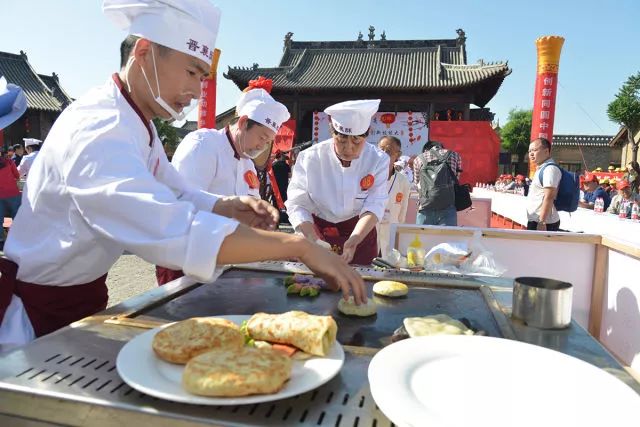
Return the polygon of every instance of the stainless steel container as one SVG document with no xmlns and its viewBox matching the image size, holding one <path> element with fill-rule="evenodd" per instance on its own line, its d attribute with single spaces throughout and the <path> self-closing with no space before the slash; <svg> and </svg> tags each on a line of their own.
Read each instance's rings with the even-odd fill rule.
<svg viewBox="0 0 640 427">
<path fill-rule="evenodd" d="M 552 279 L 533 277 L 518 277 L 514 282 L 512 316 L 521 320 L 529 326 L 544 329 L 560 329 L 568 327 L 571 321 L 571 316 L 573 289 L 572 284 Z"/>
</svg>

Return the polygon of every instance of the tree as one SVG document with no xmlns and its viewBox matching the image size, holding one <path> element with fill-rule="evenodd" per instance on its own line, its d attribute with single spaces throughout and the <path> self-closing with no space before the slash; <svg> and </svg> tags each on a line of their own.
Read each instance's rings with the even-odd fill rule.
<svg viewBox="0 0 640 427">
<path fill-rule="evenodd" d="M 518 156 L 518 162 L 516 166 L 516 173 L 527 174 L 524 164 L 524 159 L 529 147 L 532 122 L 532 110 L 512 109 L 509 113 L 507 123 L 501 128 L 500 133 L 502 141 L 502 147 L 509 152 Z"/>
<path fill-rule="evenodd" d="M 176 128 L 166 121 L 158 118 L 154 118 L 153 122 L 158 132 L 158 135 L 161 141 L 168 156 L 173 155 L 177 146 L 179 142 L 179 137 L 177 133 Z"/>
<path fill-rule="evenodd" d="M 628 141 L 631 145 L 633 154 L 633 161 L 637 161 L 638 145 L 640 141 L 635 141 L 634 137 L 640 130 L 640 71 L 636 75 L 630 76 L 620 89 L 614 100 L 608 105 L 607 112 L 609 119 L 627 129 L 627 137 Z"/>
</svg>

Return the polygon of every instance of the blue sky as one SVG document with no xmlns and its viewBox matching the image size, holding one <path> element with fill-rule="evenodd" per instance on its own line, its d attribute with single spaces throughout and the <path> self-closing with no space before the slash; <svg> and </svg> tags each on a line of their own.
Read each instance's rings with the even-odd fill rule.
<svg viewBox="0 0 640 427">
<path fill-rule="evenodd" d="M 222 21 L 217 45 L 222 51 L 219 72 L 225 71 L 229 65 L 249 66 L 255 62 L 263 66 L 275 66 L 281 57 L 284 33 L 294 31 L 294 40 L 355 40 L 359 30 L 366 36 L 369 25 L 373 25 L 378 35 L 385 29 L 388 39 L 425 39 L 456 38 L 456 28 L 463 28 L 467 36 L 468 62 L 508 60 L 513 71 L 489 106 L 503 125 L 511 107 L 532 108 L 535 77 L 536 56 L 534 40 L 541 35 L 560 35 L 566 38 L 561 58 L 555 127 L 555 133 L 590 134 L 614 134 L 618 127 L 606 117 L 606 108 L 621 85 L 630 75 L 640 71 L 640 1 L 634 0 L 509 1 L 476 0 L 436 1 L 379 1 L 373 0 L 273 1 L 217 0 L 216 4 L 222 9 Z M 119 66 L 118 47 L 125 34 L 114 27 L 101 13 L 101 0 L 0 0 L 0 51 L 14 52 L 26 51 L 32 64 L 39 73 L 57 72 L 63 85 L 72 96 L 77 97 L 94 85 L 101 84 Z M 231 107 L 241 92 L 219 73 L 218 112 Z"/>
</svg>

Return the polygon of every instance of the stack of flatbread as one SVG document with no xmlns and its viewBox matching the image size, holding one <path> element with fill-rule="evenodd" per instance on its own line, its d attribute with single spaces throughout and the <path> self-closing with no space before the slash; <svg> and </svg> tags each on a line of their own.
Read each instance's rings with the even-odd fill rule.
<svg viewBox="0 0 640 427">
<path fill-rule="evenodd" d="M 280 391 L 291 376 L 293 362 L 291 357 L 296 351 L 304 355 L 327 356 L 336 340 L 337 326 L 331 316 L 314 316 L 297 310 L 281 314 L 257 313 L 247 321 L 247 331 L 253 340 L 269 344 L 258 347 L 245 346 L 245 337 L 240 327 L 233 322 L 220 318 L 194 318 L 175 323 L 159 331 L 154 337 L 152 344 L 154 352 L 160 359 L 172 363 L 185 365 L 181 382 L 185 390 L 196 395 L 223 397 L 235 397 L 256 394 L 271 394 Z"/>
</svg>

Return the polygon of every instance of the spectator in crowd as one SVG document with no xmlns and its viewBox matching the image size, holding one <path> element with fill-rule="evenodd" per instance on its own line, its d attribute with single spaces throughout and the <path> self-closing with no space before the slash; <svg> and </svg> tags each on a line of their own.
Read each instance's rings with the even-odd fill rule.
<svg viewBox="0 0 640 427">
<path fill-rule="evenodd" d="M 510 175 L 506 175 L 503 182 L 504 182 L 502 190 L 507 192 L 511 192 L 515 190 L 516 186 L 516 184 L 513 176 L 509 174 Z"/>
<path fill-rule="evenodd" d="M 5 153 L 3 153 L 3 157 L 5 158 L 13 161 L 13 159 L 15 155 L 15 151 L 13 146 L 9 146 Z"/>
<path fill-rule="evenodd" d="M 520 188 L 524 189 L 524 196 L 527 196 L 528 194 L 529 189 L 529 185 L 524 175 L 518 174 L 515 178 L 516 185 L 516 189 L 520 189 Z"/>
<path fill-rule="evenodd" d="M 627 168 L 627 172 L 625 176 L 626 181 L 629 182 L 631 189 L 634 193 L 640 193 L 640 166 L 637 161 L 633 161 L 628 163 Z"/>
<path fill-rule="evenodd" d="M 390 232 L 391 224 L 404 223 L 406 218 L 409 196 L 411 185 L 405 174 L 403 172 L 405 163 L 398 160 L 401 153 L 401 141 L 397 138 L 393 136 L 383 136 L 378 143 L 378 148 L 383 151 L 390 157 L 389 172 L 387 183 L 387 191 L 388 197 L 383 217 L 378 224 L 377 228 L 378 232 L 378 247 L 383 258 L 386 257 L 391 250 L 390 243 L 391 239 Z M 396 163 L 400 163 L 400 171 L 396 170 Z"/>
<path fill-rule="evenodd" d="M 21 162 L 24 155 L 24 149 L 22 145 L 20 144 L 16 144 L 12 147 L 14 152 L 14 153 L 12 157 L 11 158 L 14 162 L 16 166 L 19 166 Z"/>
<path fill-rule="evenodd" d="M 462 171 L 462 159 L 458 153 L 447 149 L 440 143 L 435 141 L 428 141 L 423 148 L 423 153 L 414 159 L 414 173 L 420 197 L 416 222 L 420 225 L 434 225 L 457 226 L 457 211 L 455 205 L 455 189 L 454 184 Z M 442 167 L 442 182 L 439 173 L 437 178 L 433 178 L 439 170 L 438 166 L 444 163 L 447 165 L 451 173 L 445 173 L 446 169 Z"/>
<path fill-rule="evenodd" d="M 619 215 L 621 210 L 624 209 L 627 211 L 626 214 L 629 217 L 631 213 L 631 203 L 640 203 L 640 196 L 636 193 L 632 191 L 631 186 L 628 181 L 624 180 L 620 180 L 618 184 L 618 188 L 619 192 L 612 200 L 607 212 L 612 214 Z"/>
<path fill-rule="evenodd" d="M 24 138 L 27 154 L 27 155 L 23 157 L 18 168 L 21 177 L 27 177 L 31 167 L 41 148 L 43 141 L 33 138 Z"/>
<path fill-rule="evenodd" d="M 21 194 L 17 184 L 20 176 L 16 166 L 12 160 L 8 158 L 7 154 L 3 152 L 0 158 L 0 221 L 4 221 L 4 218 L 8 217 L 12 219 L 15 217 L 21 202 Z M 4 230 L 0 229 L 0 247 L 3 247 L 5 238 Z"/>
<path fill-rule="evenodd" d="M 560 217 L 554 205 L 558 187 L 561 179 L 561 171 L 559 167 L 553 167 L 555 163 L 551 156 L 551 144 L 546 138 L 538 138 L 531 142 L 529 146 L 529 158 L 531 163 L 535 163 L 538 167 L 534 175 L 530 185 L 527 200 L 527 215 L 528 219 L 527 230 L 553 231 L 558 231 L 560 224 Z"/>
<path fill-rule="evenodd" d="M 595 203 L 598 198 L 602 198 L 604 202 L 604 208 L 605 210 L 609 207 L 611 200 L 609 195 L 599 184 L 598 178 L 593 174 L 588 174 L 585 178 L 585 184 L 584 182 L 585 190 L 584 199 L 579 201 L 579 206 L 586 209 L 594 209 Z"/>
</svg>

